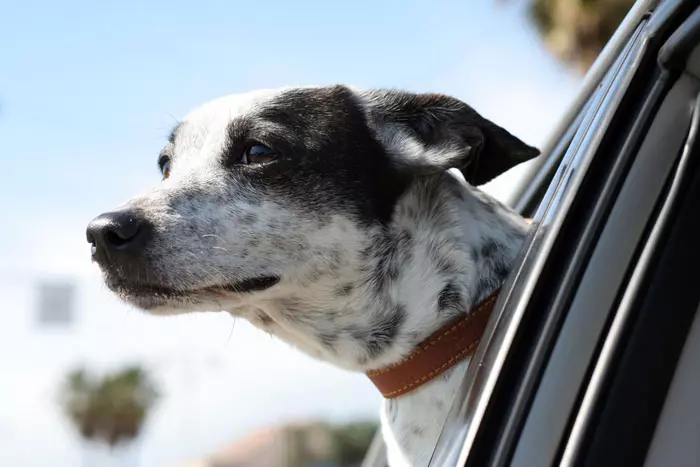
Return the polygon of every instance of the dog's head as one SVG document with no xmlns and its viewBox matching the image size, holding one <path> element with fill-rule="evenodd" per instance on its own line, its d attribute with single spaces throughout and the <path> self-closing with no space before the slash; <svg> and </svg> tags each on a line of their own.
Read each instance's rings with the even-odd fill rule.
<svg viewBox="0 0 700 467">
<path fill-rule="evenodd" d="M 166 313 L 252 306 L 254 298 L 276 290 L 276 297 L 288 295 L 295 289 L 323 282 L 329 295 L 318 299 L 328 304 L 353 286 L 347 282 L 357 264 L 351 260 L 366 246 L 371 232 L 384 231 L 391 223 L 397 201 L 416 178 L 433 176 L 453 167 L 460 169 L 470 184 L 482 184 L 517 164 L 539 153 L 458 100 L 442 95 L 384 91 L 358 91 L 342 86 L 289 88 L 225 97 L 209 103 L 192 112 L 174 129 L 157 162 L 164 180 L 148 194 L 134 198 L 117 210 L 97 217 L 87 228 L 88 241 L 93 244 L 93 257 L 103 270 L 107 286 L 133 305 L 158 313 Z"/>
</svg>

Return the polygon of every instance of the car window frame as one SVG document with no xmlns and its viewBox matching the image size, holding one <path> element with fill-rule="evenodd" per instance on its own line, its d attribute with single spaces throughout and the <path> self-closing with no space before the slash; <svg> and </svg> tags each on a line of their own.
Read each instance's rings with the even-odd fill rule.
<svg viewBox="0 0 700 467">
<path fill-rule="evenodd" d="M 620 101 L 622 92 L 612 97 L 612 102 L 605 103 L 608 112 L 601 112 L 599 106 L 611 95 L 608 88 L 617 82 L 623 82 L 621 87 L 624 91 L 624 81 L 629 80 L 636 70 L 636 66 L 626 66 L 625 74 L 622 81 L 616 81 L 616 73 L 624 63 L 622 57 L 625 53 L 618 51 L 618 47 L 630 48 L 629 39 L 631 35 L 638 34 L 639 25 L 655 2 L 639 2 L 626 18 L 607 51 L 607 55 L 600 58 L 601 63 L 609 64 L 606 71 L 607 75 L 596 87 L 596 91 L 583 111 L 589 114 L 577 127 L 577 135 L 572 141 L 553 181 L 535 216 L 536 225 L 529 244 L 525 249 L 523 263 L 511 278 L 512 282 L 504 287 L 504 291 L 515 285 L 521 289 L 514 294 L 512 288 L 509 293 L 514 295 L 511 307 L 515 311 L 504 319 L 503 335 L 511 339 L 511 343 L 533 290 L 533 284 L 521 279 L 529 275 L 528 281 L 532 282 L 537 280 L 551 251 L 552 245 L 557 236 L 567 212 L 576 195 L 587 169 L 590 159 L 602 137 L 602 131 L 610 122 L 601 121 L 610 119 Z M 481 419 L 466 420 L 467 429 L 473 433 L 471 439 L 467 437 L 461 448 L 460 457 L 448 459 L 444 455 L 432 465 L 462 465 L 468 461 L 473 449 L 477 431 L 481 429 Z M 502 340 L 496 339 L 487 341 L 485 346 L 495 353 L 508 351 Z M 488 392 L 477 390 L 477 398 L 486 399 L 486 405 L 495 385 L 495 381 Z M 480 363 L 474 366 L 480 368 L 489 367 L 488 360 L 485 362 L 478 353 L 475 358 Z M 588 128 L 594 123 L 594 133 L 588 134 Z M 476 375 L 468 375 L 467 379 L 478 380 Z M 500 375 L 500 368 L 494 373 L 494 379 Z M 505 307 L 509 307 L 507 300 L 511 297 L 506 297 Z M 485 336 L 489 333 L 488 327 Z"/>
<path fill-rule="evenodd" d="M 666 399 L 688 331 L 698 312 L 700 293 L 681 265 L 700 254 L 691 230 L 697 234 L 697 194 L 700 178 L 696 172 L 700 164 L 700 86 L 697 75 L 693 75 L 686 65 L 689 56 L 700 51 L 700 7 L 691 7 L 686 18 L 673 32 L 659 51 L 659 66 L 678 78 L 675 82 L 674 89 L 684 84 L 687 91 L 676 107 L 693 109 L 682 149 L 679 153 L 674 171 L 667 181 L 667 188 L 660 201 L 658 211 L 650 221 L 649 234 L 613 317 L 587 385 L 583 389 L 582 402 L 573 420 L 571 432 L 563 449 L 562 465 L 569 467 L 580 465 L 618 465 L 622 461 L 641 465 L 653 440 L 663 404 Z M 614 444 L 609 442 L 612 433 L 619 433 Z M 682 120 L 677 118 L 676 125 L 681 126 Z M 667 313 L 670 306 L 674 313 Z M 690 196 L 689 189 L 696 195 Z"/>
<path fill-rule="evenodd" d="M 572 420 L 572 428 L 563 446 L 561 465 L 567 467 L 582 465 L 618 465 L 621 459 L 636 456 L 635 466 L 645 457 L 649 439 L 642 440 L 653 435 L 654 427 L 684 341 L 700 300 L 700 290 L 688 285 L 687 274 L 680 274 L 668 264 L 673 257 L 676 265 L 685 258 L 697 258 L 700 253 L 695 241 L 688 241 L 688 231 L 699 231 L 695 216 L 678 217 L 677 212 L 680 208 L 688 210 L 686 203 L 698 208 L 697 198 L 688 199 L 685 192 L 691 183 L 696 195 L 698 191 L 700 148 L 698 130 L 700 119 L 700 85 L 694 82 L 695 103 L 690 131 L 679 157 L 674 157 L 674 169 L 665 184 L 666 188 L 660 197 L 660 205 L 650 220 L 649 233 L 616 308 L 591 372 L 589 380 L 583 387 L 581 402 Z M 644 423 L 635 423 L 626 432 L 623 439 L 619 430 L 622 421 L 615 415 L 631 408 L 638 409 L 645 408 Z M 616 446 L 610 446 L 607 442 L 590 445 L 590 438 L 609 436 L 613 426 L 613 419 L 618 430 Z M 642 388 L 652 374 L 656 375 L 653 391 L 645 392 L 644 397 L 629 392 L 630 387 Z M 667 313 L 665 306 L 659 304 L 674 304 L 673 313 Z M 613 402 L 607 403 L 606 396 L 614 388 Z M 608 416 L 599 428 L 600 413 Z M 674 275 L 684 280 L 670 280 Z M 624 401 L 620 403 L 620 394 L 624 394 Z M 629 417 L 625 417 L 624 425 L 628 425 Z M 656 350 L 649 353 L 649 345 Z M 644 356 L 649 358 L 642 363 Z M 596 457 L 587 457 L 593 453 Z"/>
</svg>

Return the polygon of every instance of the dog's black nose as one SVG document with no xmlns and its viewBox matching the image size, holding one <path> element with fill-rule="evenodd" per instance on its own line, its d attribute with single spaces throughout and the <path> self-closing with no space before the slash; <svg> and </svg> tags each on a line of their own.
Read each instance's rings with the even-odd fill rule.
<svg viewBox="0 0 700 467">
<path fill-rule="evenodd" d="M 103 255 L 111 256 L 122 253 L 139 253 L 143 250 L 151 235 L 151 228 L 149 223 L 145 221 L 139 213 L 132 211 L 118 211 L 100 215 L 89 223 L 86 233 L 88 242 L 93 244 L 93 257 L 99 261 Z"/>
</svg>

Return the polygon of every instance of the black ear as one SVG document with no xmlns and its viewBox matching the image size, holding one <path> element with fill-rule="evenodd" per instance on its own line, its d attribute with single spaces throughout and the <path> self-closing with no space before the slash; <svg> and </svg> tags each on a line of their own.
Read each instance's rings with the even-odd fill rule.
<svg viewBox="0 0 700 467">
<path fill-rule="evenodd" d="M 468 105 L 455 98 L 438 94 L 419 94 L 390 90 L 378 90 L 364 92 L 370 122 L 375 128 L 378 136 L 395 158 L 398 165 L 419 173 L 427 173 L 456 168 L 462 171 L 467 181 L 473 185 L 481 185 L 519 164 L 539 155 L 539 150 L 526 144 L 502 128 L 484 118 Z"/>
</svg>

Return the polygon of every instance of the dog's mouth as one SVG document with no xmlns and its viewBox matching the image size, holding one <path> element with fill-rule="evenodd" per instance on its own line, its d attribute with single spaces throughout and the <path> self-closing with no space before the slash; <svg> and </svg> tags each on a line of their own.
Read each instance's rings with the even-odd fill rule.
<svg viewBox="0 0 700 467">
<path fill-rule="evenodd" d="M 272 287 L 277 284 L 281 279 L 277 276 L 263 276 L 261 277 L 253 278 L 236 282 L 213 288 L 218 290 L 239 293 L 249 293 L 262 291 Z"/>
<path fill-rule="evenodd" d="M 276 276 L 263 276 L 259 277 L 246 279 L 225 284 L 208 286 L 200 288 L 186 289 L 171 288 L 166 286 L 129 283 L 123 281 L 107 280 L 108 287 L 124 297 L 131 297 L 136 298 L 149 297 L 163 299 L 175 300 L 179 298 L 186 298 L 191 299 L 199 297 L 214 296 L 221 296 L 230 293 L 243 294 L 263 291 L 272 287 L 280 281 L 280 277 Z"/>
</svg>

